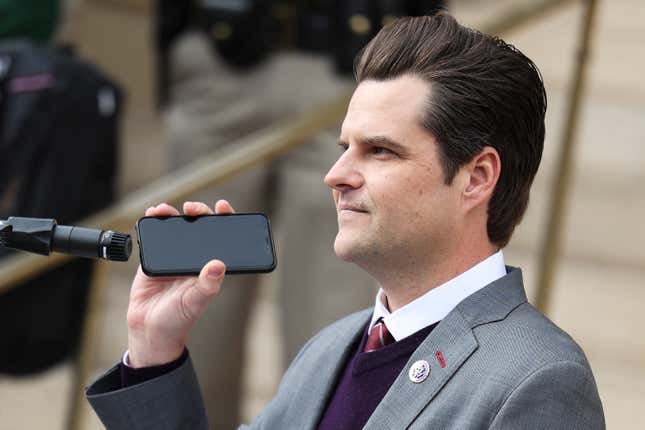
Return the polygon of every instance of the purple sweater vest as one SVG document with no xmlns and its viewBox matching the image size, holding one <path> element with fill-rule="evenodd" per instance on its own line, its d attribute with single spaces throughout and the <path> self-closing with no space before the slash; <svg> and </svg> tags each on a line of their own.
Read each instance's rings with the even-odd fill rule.
<svg viewBox="0 0 645 430">
<path fill-rule="evenodd" d="M 367 329 L 366 329 L 353 357 L 349 361 L 337 383 L 335 391 L 329 400 L 325 411 L 318 425 L 318 430 L 353 430 L 360 429 L 364 426 L 407 362 L 412 354 L 430 333 L 437 324 L 433 324 L 401 340 L 375 351 L 367 353 L 362 352 L 367 338 Z"/>
</svg>

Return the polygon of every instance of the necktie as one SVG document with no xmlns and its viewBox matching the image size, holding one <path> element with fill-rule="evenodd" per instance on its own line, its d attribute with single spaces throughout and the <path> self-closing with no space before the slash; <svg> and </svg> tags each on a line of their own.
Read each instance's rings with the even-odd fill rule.
<svg viewBox="0 0 645 430">
<path fill-rule="evenodd" d="M 396 341 L 388 330 L 382 318 L 379 318 L 370 331 L 368 335 L 368 339 L 365 345 L 364 352 L 371 352 L 379 349 Z"/>
</svg>

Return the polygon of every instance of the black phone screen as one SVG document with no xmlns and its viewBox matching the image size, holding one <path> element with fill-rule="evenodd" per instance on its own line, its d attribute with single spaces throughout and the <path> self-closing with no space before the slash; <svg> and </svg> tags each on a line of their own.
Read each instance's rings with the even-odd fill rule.
<svg viewBox="0 0 645 430">
<path fill-rule="evenodd" d="M 263 213 L 249 214 L 211 215 L 192 217 L 187 216 L 147 217 L 141 218 L 137 224 L 137 233 L 140 249 L 141 264 L 145 273 L 152 276 L 197 275 L 206 263 L 214 259 L 219 259 L 227 265 L 227 273 L 245 273 L 268 272 L 275 268 L 275 254 L 269 221 Z"/>
</svg>

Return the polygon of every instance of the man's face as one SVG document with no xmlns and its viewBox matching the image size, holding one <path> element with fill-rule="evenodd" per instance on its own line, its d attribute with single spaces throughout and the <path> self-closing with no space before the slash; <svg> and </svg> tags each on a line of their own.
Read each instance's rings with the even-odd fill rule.
<svg viewBox="0 0 645 430">
<path fill-rule="evenodd" d="M 406 265 L 426 265 L 442 255 L 449 247 L 460 218 L 460 184 L 456 179 L 450 186 L 444 184 L 444 174 L 440 162 L 438 145 L 434 137 L 420 125 L 420 116 L 431 87 L 419 78 L 407 75 L 388 81 L 364 81 L 355 89 L 343 123 L 339 143 L 343 152 L 326 176 L 325 183 L 332 188 L 338 215 L 339 230 L 334 245 L 335 253 L 344 260 L 354 262 L 366 269 Z"/>
</svg>

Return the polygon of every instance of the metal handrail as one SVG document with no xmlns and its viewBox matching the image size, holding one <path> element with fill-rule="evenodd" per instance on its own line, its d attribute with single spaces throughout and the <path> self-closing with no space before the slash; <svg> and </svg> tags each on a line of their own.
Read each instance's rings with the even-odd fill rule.
<svg viewBox="0 0 645 430">
<path fill-rule="evenodd" d="M 591 49 L 594 20 L 597 8 L 597 0 L 585 0 L 586 8 L 580 32 L 577 51 L 577 60 L 571 77 L 569 90 L 567 112 L 565 120 L 567 127 L 563 130 L 562 139 L 557 160 L 556 171 L 552 180 L 545 238 L 540 250 L 539 271 L 537 281 L 537 293 L 535 299 L 535 306 L 543 312 L 548 312 L 556 273 L 558 265 L 558 257 L 561 252 L 563 231 L 568 204 L 567 205 L 574 165 L 573 157 L 578 129 L 580 105 L 582 104 L 587 76 L 587 67 Z"/>
</svg>

